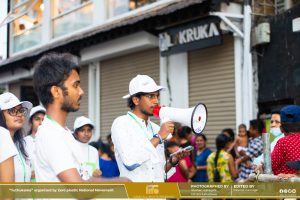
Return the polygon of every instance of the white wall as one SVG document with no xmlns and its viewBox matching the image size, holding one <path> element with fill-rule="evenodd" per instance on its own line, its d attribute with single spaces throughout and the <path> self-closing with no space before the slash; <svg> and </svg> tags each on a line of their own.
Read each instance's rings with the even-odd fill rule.
<svg viewBox="0 0 300 200">
<path fill-rule="evenodd" d="M 194 105 L 189 105 L 188 76 L 188 65 L 187 52 L 183 52 L 185 53 L 180 53 L 168 56 L 169 57 L 160 57 L 160 84 L 168 88 L 167 92 L 160 92 L 161 98 L 161 105 L 179 108 L 186 108 Z"/>
<path fill-rule="evenodd" d="M 0 57 L 2 57 L 2 59 L 6 59 L 7 57 L 7 51 L 6 53 L 7 47 L 7 26 L 5 25 L 0 27 Z M 7 1 L 5 0 L 1 0 L 0 3 L 0 24 L 3 21 L 7 14 Z"/>
</svg>

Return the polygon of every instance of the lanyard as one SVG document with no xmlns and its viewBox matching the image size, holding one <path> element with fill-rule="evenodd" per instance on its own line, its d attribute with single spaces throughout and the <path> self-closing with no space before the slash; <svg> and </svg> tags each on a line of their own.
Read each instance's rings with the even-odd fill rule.
<svg viewBox="0 0 300 200">
<path fill-rule="evenodd" d="M 66 127 L 61 126 L 58 122 L 53 119 L 48 115 L 45 116 L 49 119 L 49 120 L 63 128 L 63 129 L 68 130 L 68 128 Z"/>
<path fill-rule="evenodd" d="M 60 124 L 53 119 L 48 115 L 45 116 L 51 121 L 60 126 L 62 126 Z"/>
<path fill-rule="evenodd" d="M 127 114 L 138 124 L 143 131 L 143 132 L 147 139 L 148 138 L 149 139 L 147 134 L 145 132 L 143 127 L 135 117 L 129 112 Z M 149 125 L 151 129 L 152 134 L 155 135 L 153 131 L 153 129 L 151 124 L 149 121 Z"/>
<path fill-rule="evenodd" d="M 23 159 L 21 155 L 21 153 L 18 148 L 18 155 L 19 159 L 21 162 L 23 170 L 24 178 L 24 182 L 26 182 L 26 174 L 25 161 Z"/>
<path fill-rule="evenodd" d="M 90 161 L 89 158 L 89 145 L 88 148 L 88 163 Z"/>
</svg>

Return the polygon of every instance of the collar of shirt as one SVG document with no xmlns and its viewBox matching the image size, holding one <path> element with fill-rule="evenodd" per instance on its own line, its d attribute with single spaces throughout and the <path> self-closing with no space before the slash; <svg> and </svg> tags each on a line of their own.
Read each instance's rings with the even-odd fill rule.
<svg viewBox="0 0 300 200">
<path fill-rule="evenodd" d="M 49 124 L 51 124 L 51 126 L 55 126 L 54 127 L 69 133 L 72 134 L 72 133 L 67 127 L 63 127 L 54 120 L 50 118 L 46 117 L 45 117 L 42 123 Z"/>
<path fill-rule="evenodd" d="M 135 123 L 137 123 L 143 131 L 144 131 L 145 135 L 149 140 L 153 138 L 153 134 L 154 135 L 156 134 L 153 129 L 150 119 L 148 117 L 147 124 L 146 126 L 146 122 L 145 120 L 140 118 L 133 113 L 128 111 L 127 114 L 131 119 L 135 121 Z"/>
</svg>

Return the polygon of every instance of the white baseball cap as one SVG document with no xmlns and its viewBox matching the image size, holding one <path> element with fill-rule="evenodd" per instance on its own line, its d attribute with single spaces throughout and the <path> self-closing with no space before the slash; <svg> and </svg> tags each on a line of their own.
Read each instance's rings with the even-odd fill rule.
<svg viewBox="0 0 300 200">
<path fill-rule="evenodd" d="M 77 117 L 74 123 L 74 131 L 79 128 L 85 125 L 92 125 L 90 126 L 94 127 L 94 125 L 90 119 L 84 116 L 79 116 L 81 117 Z"/>
<path fill-rule="evenodd" d="M 29 110 L 32 108 L 32 103 L 28 101 L 19 101 L 19 99 L 13 94 L 9 92 L 7 92 L 0 95 L 0 108 L 1 110 L 5 110 L 10 109 L 19 105 L 21 105 Z"/>
<path fill-rule="evenodd" d="M 133 95 L 138 93 L 140 92 L 147 93 L 154 92 L 165 89 L 165 87 L 159 86 L 158 86 L 152 78 L 146 75 L 137 75 L 137 76 L 133 78 L 130 82 L 129 87 L 129 94 L 123 96 L 123 99 L 126 99 Z"/>
<path fill-rule="evenodd" d="M 46 113 L 46 109 L 42 106 L 38 105 L 38 106 L 33 107 L 30 112 L 29 118 L 30 118 L 35 114 L 39 112 Z"/>
</svg>

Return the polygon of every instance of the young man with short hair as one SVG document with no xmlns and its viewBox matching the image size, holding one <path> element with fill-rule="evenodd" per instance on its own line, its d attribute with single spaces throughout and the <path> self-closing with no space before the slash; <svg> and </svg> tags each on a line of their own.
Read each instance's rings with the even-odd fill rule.
<svg viewBox="0 0 300 200">
<path fill-rule="evenodd" d="M 144 75 L 138 75 L 130 81 L 129 88 L 129 94 L 122 97 L 127 100 L 128 106 L 131 110 L 126 115 L 120 116 L 114 120 L 111 130 L 112 134 L 112 140 L 114 144 L 116 158 L 120 172 L 120 175 L 130 178 L 133 182 L 164 182 L 165 174 L 172 166 L 176 166 L 178 162 L 186 153 L 181 153 L 178 157 L 174 156 L 166 165 L 164 149 L 164 141 L 168 135 L 174 131 L 174 123 L 169 121 L 164 123 L 160 127 L 152 122 L 149 117 L 153 115 L 153 108 L 159 105 L 159 91 L 165 88 L 158 86 L 151 77 Z"/>
<path fill-rule="evenodd" d="M 37 182 L 83 182 L 80 172 L 82 171 L 81 167 L 81 163 L 78 155 L 82 155 L 80 149 L 70 130 L 66 126 L 66 122 L 69 112 L 74 112 L 78 110 L 80 106 L 80 101 L 84 93 L 80 86 L 79 67 L 74 58 L 69 54 L 46 54 L 36 63 L 33 79 L 35 90 L 39 99 L 47 110 L 45 119 L 37 131 L 36 142 L 36 164 L 35 168 L 36 172 L 36 178 Z M 108 179 L 92 177 L 89 181 L 94 181 L 98 182 L 103 181 L 129 181 L 125 178 Z"/>
</svg>

